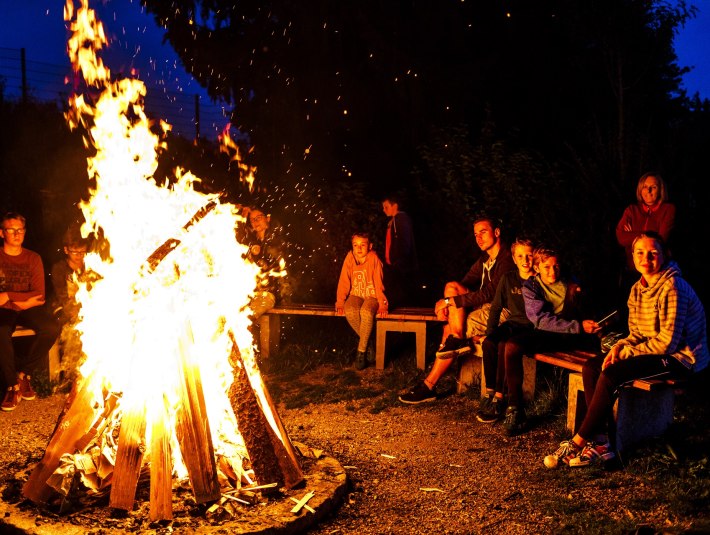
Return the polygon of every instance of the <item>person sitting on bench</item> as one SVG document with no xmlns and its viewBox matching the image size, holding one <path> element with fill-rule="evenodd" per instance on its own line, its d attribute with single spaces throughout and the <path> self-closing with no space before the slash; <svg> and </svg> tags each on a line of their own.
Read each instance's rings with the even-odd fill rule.
<svg viewBox="0 0 710 535">
<path fill-rule="evenodd" d="M 46 368 L 48 361 L 48 353 L 59 334 L 59 326 L 45 305 L 45 273 L 40 255 L 23 247 L 26 230 L 26 218 L 16 212 L 7 212 L 0 222 L 0 235 L 3 239 L 3 246 L 0 250 L 0 364 L 2 381 L 7 388 L 1 407 L 6 412 L 14 410 L 22 400 L 34 400 L 36 395 L 31 383 L 31 377 L 37 369 Z M 16 367 L 16 357 L 12 341 L 12 334 L 18 324 L 35 331 L 35 339 L 25 360 Z"/>
<path fill-rule="evenodd" d="M 549 351 L 563 351 L 577 349 L 583 349 L 595 352 L 600 352 L 600 338 L 594 334 L 601 330 L 601 326 L 592 319 L 582 319 L 581 288 L 572 278 L 562 277 L 558 252 L 545 247 L 538 247 L 533 254 L 533 268 L 536 274 L 523 282 L 522 291 L 526 314 L 535 329 L 523 331 L 508 339 L 505 343 L 506 382 L 508 391 L 508 406 L 506 410 L 504 427 L 507 434 L 514 435 L 523 432 L 527 426 L 527 420 L 523 404 L 523 355 Z"/>
<path fill-rule="evenodd" d="M 505 273 L 498 286 L 491 307 L 485 337 L 473 337 L 482 339 L 483 370 L 486 386 L 486 397 L 482 398 L 480 408 L 476 415 L 478 421 L 484 423 L 494 423 L 504 419 L 506 406 L 504 399 L 507 372 L 506 367 L 505 342 L 513 336 L 527 330 L 531 330 L 533 326 L 526 314 L 522 288 L 523 282 L 534 275 L 533 262 L 533 243 L 526 239 L 517 239 L 511 247 L 512 257 L 518 269 Z M 500 317 L 503 310 L 508 310 L 509 314 L 507 321 L 500 323 Z"/>
<path fill-rule="evenodd" d="M 371 341 L 371 335 L 376 316 L 381 317 L 386 317 L 389 305 L 385 293 L 382 262 L 374 251 L 368 233 L 355 233 L 352 237 L 352 250 L 348 252 L 342 266 L 336 293 L 336 314 L 340 316 L 344 315 L 358 337 L 358 344 L 354 367 L 358 370 L 362 370 L 369 364 L 375 364 L 375 351 Z"/>
<path fill-rule="evenodd" d="M 483 253 L 473 265 L 461 282 L 448 282 L 444 289 L 444 298 L 436 302 L 434 310 L 440 320 L 447 321 L 442 336 L 442 342 L 431 370 L 427 377 L 410 391 L 400 396 L 398 400 L 409 405 L 436 400 L 435 386 L 439 379 L 449 368 L 455 357 L 471 351 L 472 336 L 485 334 L 491 302 L 503 274 L 516 269 L 509 248 L 502 244 L 500 226 L 490 216 L 474 220 L 473 229 L 477 245 Z M 501 316 L 501 321 L 507 320 L 507 310 Z M 464 338 L 464 326 L 466 322 L 466 329 Z"/>
<path fill-rule="evenodd" d="M 583 375 L 587 412 L 576 434 L 570 439 L 562 442 L 557 450 L 545 458 L 545 466 L 552 468 L 561 461 L 572 467 L 586 467 L 614 458 L 615 454 L 609 442 L 606 426 L 618 391 L 623 384 L 636 379 L 657 377 L 683 379 L 706 368 L 710 359 L 707 343 L 706 318 L 703 306 L 694 290 L 682 277 L 678 265 L 670 259 L 663 238 L 655 232 L 648 231 L 640 234 L 634 241 L 632 247 L 634 264 L 641 277 L 632 287 L 628 300 L 628 321 L 629 335 L 615 343 L 604 357 L 591 359 L 583 366 Z"/>
</svg>

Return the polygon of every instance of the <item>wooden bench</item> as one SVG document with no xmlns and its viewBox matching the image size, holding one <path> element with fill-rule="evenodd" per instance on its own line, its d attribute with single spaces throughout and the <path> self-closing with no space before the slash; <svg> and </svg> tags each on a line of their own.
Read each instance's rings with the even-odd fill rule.
<svg viewBox="0 0 710 535">
<path fill-rule="evenodd" d="M 612 441 L 618 451 L 627 450 L 642 440 L 663 434 L 672 423 L 673 417 L 674 395 L 682 390 L 682 384 L 674 380 L 652 379 L 636 379 L 623 387 L 615 404 L 614 411 L 615 429 L 612 430 Z M 582 374 L 583 367 L 587 360 L 594 357 L 594 353 L 582 351 L 537 353 L 523 358 L 524 377 L 523 396 L 526 401 L 530 401 L 534 396 L 536 377 L 536 364 L 540 362 L 569 370 L 568 385 L 567 427 L 570 432 L 576 432 L 586 412 Z M 482 372 L 482 367 L 480 346 L 477 345 L 477 350 L 467 356 L 466 361 L 461 364 L 459 375 L 459 389 L 461 390 L 471 383 L 473 374 L 478 368 L 481 379 L 481 396 L 486 395 L 485 378 Z"/>
<path fill-rule="evenodd" d="M 60 362 L 59 345 L 57 340 L 49 351 L 48 369 L 50 381 L 55 382 L 59 377 L 61 367 Z M 34 330 L 20 326 L 17 326 L 12 335 L 13 338 L 18 337 L 33 336 L 36 334 Z"/>
<path fill-rule="evenodd" d="M 376 368 L 380 370 L 384 369 L 385 359 L 386 334 L 391 331 L 398 332 L 413 332 L 416 337 L 416 356 L 417 368 L 425 369 L 426 349 L 426 323 L 430 321 L 438 321 L 432 309 L 428 308 L 418 308 L 402 307 L 391 310 L 385 318 L 377 318 L 375 327 L 376 347 Z M 267 358 L 272 354 L 278 351 L 280 343 L 280 315 L 336 316 L 334 305 L 292 304 L 273 308 L 259 318 L 260 337 L 260 348 L 262 357 Z"/>
</svg>

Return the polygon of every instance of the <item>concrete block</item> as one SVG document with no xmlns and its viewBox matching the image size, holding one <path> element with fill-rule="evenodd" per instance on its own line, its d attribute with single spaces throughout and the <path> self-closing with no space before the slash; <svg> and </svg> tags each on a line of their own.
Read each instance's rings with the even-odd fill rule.
<svg viewBox="0 0 710 535">
<path fill-rule="evenodd" d="M 615 432 L 611 433 L 611 440 L 617 451 L 627 451 L 640 442 L 661 435 L 667 431 L 673 420 L 674 396 L 673 386 L 663 385 L 649 391 L 628 387 L 622 388 L 615 409 Z"/>
</svg>

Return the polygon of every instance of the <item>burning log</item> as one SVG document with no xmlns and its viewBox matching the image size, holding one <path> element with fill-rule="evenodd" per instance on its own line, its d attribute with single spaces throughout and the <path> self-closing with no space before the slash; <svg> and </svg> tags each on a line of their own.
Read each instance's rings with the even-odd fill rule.
<svg viewBox="0 0 710 535">
<path fill-rule="evenodd" d="M 124 410 L 120 428 L 116 458 L 110 497 L 110 507 L 127 511 L 132 510 L 138 479 L 140 474 L 145 448 L 145 431 L 146 427 L 145 414 L 145 402 L 141 399 L 134 399 L 130 407 Z"/>
<path fill-rule="evenodd" d="M 173 468 L 170 441 L 170 435 L 168 431 L 168 424 L 169 420 L 167 407 L 165 401 L 162 397 L 150 405 L 152 426 L 151 431 L 150 476 L 150 517 L 151 521 L 172 519 L 172 474 Z"/>
<path fill-rule="evenodd" d="M 63 415 L 48 445 L 43 458 L 34 469 L 27 482 L 23 485 L 22 494 L 27 498 L 37 503 L 47 503 L 56 491 L 46 482 L 59 466 L 62 455 L 75 452 L 77 442 L 88 433 L 99 409 L 95 405 L 94 394 L 88 386 L 91 381 L 91 377 L 84 382 L 84 387 L 77 394 L 70 406 Z"/>
<path fill-rule="evenodd" d="M 171 237 L 152 252 L 145 262 L 144 267 L 148 274 L 153 273 L 157 267 L 165 258 L 172 251 L 181 243 L 181 240 Z M 217 205 L 216 200 L 210 200 L 207 204 L 200 208 L 182 228 L 186 232 L 192 226 L 198 222 L 211 212 Z"/>
<path fill-rule="evenodd" d="M 182 338 L 179 367 L 181 371 L 182 382 L 181 389 L 181 401 L 177 416 L 176 429 L 177 436 L 184 462 L 187 468 L 196 503 L 203 503 L 219 499 L 220 491 L 214 452 L 206 409 L 199 368 L 195 363 L 191 362 L 189 354 Z M 185 337 L 193 338 L 189 326 L 185 333 Z"/>
<path fill-rule="evenodd" d="M 266 406 L 257 398 L 241 358 L 236 342 L 233 340 L 232 353 L 230 357 L 233 367 L 234 379 L 229 392 L 230 403 L 236 416 L 240 432 L 244 439 L 257 481 L 261 484 L 276 481 L 290 489 L 304 481 L 303 474 L 287 435 L 263 384 L 260 387 L 267 397 Z M 271 421 L 275 422 L 281 436 L 277 435 L 269 422 L 267 415 L 271 416 Z"/>
</svg>

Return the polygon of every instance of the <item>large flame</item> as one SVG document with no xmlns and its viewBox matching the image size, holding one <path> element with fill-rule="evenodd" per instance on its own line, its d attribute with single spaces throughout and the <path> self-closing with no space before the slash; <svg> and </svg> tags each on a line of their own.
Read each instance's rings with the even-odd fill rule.
<svg viewBox="0 0 710 535">
<path fill-rule="evenodd" d="M 146 86 L 138 79 L 112 80 L 110 71 L 95 53 L 107 44 L 104 30 L 85 0 L 77 10 L 69 0 L 64 10 L 72 35 L 67 46 L 72 63 L 90 87 L 88 96 L 73 96 L 67 118 L 71 126 L 84 128 L 86 145 L 95 152 L 88 160 L 89 175 L 93 182 L 89 200 L 80 205 L 85 219 L 82 234 L 99 234 L 109 245 L 109 251 L 86 256 L 86 267 L 100 277 L 90 287 L 83 285 L 76 296 L 82 308 L 78 326 L 86 359 L 79 372 L 85 382 L 90 377 L 97 400 L 105 400 L 107 391 L 119 394 L 121 407 L 146 406 L 146 429 L 150 432 L 154 415 L 164 413 L 150 404 L 174 406 L 179 393 L 178 360 L 185 359 L 200 370 L 215 451 L 229 456 L 241 444 L 227 393 L 233 377 L 229 357 L 235 339 L 253 384 L 262 385 L 253 354 L 248 305 L 256 285 L 259 267 L 243 259 L 247 249 L 235 240 L 234 226 L 242 220 L 235 205 L 221 202 L 217 196 L 200 193 L 193 188 L 200 179 L 178 168 L 172 182 L 158 185 L 153 177 L 167 124 L 151 124 L 142 106 Z M 146 260 L 157 250 L 170 251 L 158 265 L 149 265 Z"/>
</svg>

